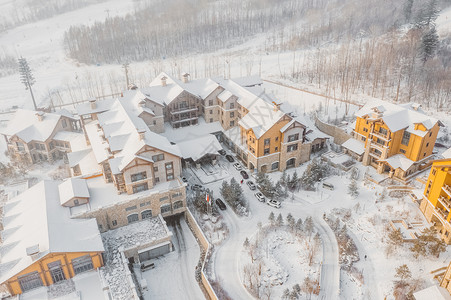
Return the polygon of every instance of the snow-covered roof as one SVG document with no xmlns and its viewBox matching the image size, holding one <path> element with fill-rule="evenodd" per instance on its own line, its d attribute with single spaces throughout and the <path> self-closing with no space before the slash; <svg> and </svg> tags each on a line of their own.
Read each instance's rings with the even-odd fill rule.
<svg viewBox="0 0 451 300">
<path fill-rule="evenodd" d="M 13 117 L 6 127 L 0 132 L 7 136 L 12 136 L 16 135 L 26 143 L 33 141 L 45 142 L 53 133 L 61 117 L 61 114 L 37 112 L 32 110 L 19 109 L 15 113 Z M 40 114 L 42 117 L 41 122 L 36 114 Z"/>
<path fill-rule="evenodd" d="M 69 210 L 60 205 L 58 186 L 60 182 L 56 181 L 42 181 L 14 198 L 7 201 L 4 207 L 3 227 L 4 225 L 2 255 L 0 263 L 0 284 L 26 268 L 36 261 L 51 253 L 61 252 L 65 253 L 72 252 L 103 252 L 104 248 L 95 219 L 71 219 Z M 39 248 L 39 252 L 34 259 L 25 252 L 31 247 Z"/>
<path fill-rule="evenodd" d="M 232 80 L 241 86 L 246 87 L 250 87 L 258 85 L 262 85 L 263 83 L 262 79 L 258 76 L 257 75 L 254 75 L 250 76 L 236 78 L 233 78 Z"/>
<path fill-rule="evenodd" d="M 363 142 L 353 138 L 350 138 L 342 144 L 342 148 L 343 147 L 357 154 L 358 155 L 363 155 L 365 151 L 365 145 Z"/>
<path fill-rule="evenodd" d="M 418 104 L 410 103 L 398 105 L 385 101 L 376 99 L 366 103 L 356 114 L 357 117 L 363 118 L 367 116 L 371 117 L 372 114 L 375 110 L 381 114 L 381 118 L 391 131 L 394 132 L 405 129 L 409 132 L 419 136 L 424 136 L 427 131 L 415 130 L 415 124 L 423 124 L 426 129 L 430 130 L 439 120 L 426 115 Z"/>
<path fill-rule="evenodd" d="M 97 163 L 101 163 L 107 160 L 110 164 L 111 169 L 114 174 L 118 174 L 132 161 L 137 157 L 136 153 L 146 145 L 177 156 L 181 156 L 178 146 L 171 144 L 167 138 L 151 131 L 143 120 L 139 117 L 140 111 L 138 107 L 139 103 L 138 100 L 143 96 L 139 90 L 131 90 L 124 93 L 124 97 L 116 99 L 111 105 L 110 109 L 104 112 L 98 114 L 98 120 L 88 123 L 85 127 Z"/>
<path fill-rule="evenodd" d="M 226 90 L 225 90 L 218 95 L 218 99 L 219 99 L 223 102 L 227 101 L 229 98 L 233 96 L 233 95 L 230 91 Z"/>
<path fill-rule="evenodd" d="M 384 160 L 383 161 L 387 162 L 393 169 L 397 169 L 400 168 L 404 171 L 407 171 L 415 162 L 409 159 L 402 154 L 396 154 Z"/>
<path fill-rule="evenodd" d="M 58 186 L 60 202 L 61 206 L 74 198 L 89 198 L 89 193 L 85 179 L 77 178 L 71 178 L 66 180 Z"/>
<path fill-rule="evenodd" d="M 258 107 L 254 107 L 253 111 L 247 114 L 238 122 L 240 126 L 247 130 L 252 129 L 257 139 L 261 137 L 281 119 L 285 116 L 285 113 L 280 110 L 274 110 L 273 106 L 269 104 Z"/>
<path fill-rule="evenodd" d="M 65 141 L 69 141 L 69 142 L 73 140 L 78 139 L 81 137 L 85 137 L 84 136 L 83 134 L 79 132 L 65 131 L 58 131 L 53 137 L 54 140 Z"/>
<path fill-rule="evenodd" d="M 192 140 L 188 140 L 178 143 L 178 145 L 182 153 L 182 157 L 186 159 L 190 158 L 196 161 L 204 156 L 208 154 L 218 154 L 217 151 L 222 149 L 222 147 L 217 139 L 214 135 L 205 135 L 207 136 L 197 138 Z"/>
<path fill-rule="evenodd" d="M 85 176 L 90 175 L 101 174 L 102 172 L 101 166 L 97 162 L 94 153 L 90 147 L 85 149 L 71 152 L 67 153 L 68 160 L 70 168 L 74 167 L 78 165 L 81 173 L 81 175 Z"/>
<path fill-rule="evenodd" d="M 414 293 L 413 294 L 413 295 L 416 300 L 432 300 L 430 299 L 439 300 L 451 300 L 451 296 L 449 292 L 444 288 L 436 285 L 434 285 L 427 288 Z"/>
<path fill-rule="evenodd" d="M 451 148 L 447 149 L 444 153 L 443 151 L 442 156 L 446 159 L 451 159 Z"/>
<path fill-rule="evenodd" d="M 308 116 L 304 115 L 300 115 L 294 117 L 297 121 L 305 126 L 306 126 L 306 136 L 305 134 L 306 141 L 313 141 L 317 139 L 326 139 L 330 138 L 330 136 L 322 132 L 318 129 L 317 128 L 312 120 Z M 284 112 L 288 113 L 288 110 Z"/>
<path fill-rule="evenodd" d="M 99 100 L 95 100 L 95 108 L 91 108 L 91 102 L 87 102 L 76 106 L 76 110 L 79 116 L 96 113 L 100 113 L 109 110 L 114 101 L 114 99 L 113 98 L 109 98 L 107 99 Z"/>
</svg>

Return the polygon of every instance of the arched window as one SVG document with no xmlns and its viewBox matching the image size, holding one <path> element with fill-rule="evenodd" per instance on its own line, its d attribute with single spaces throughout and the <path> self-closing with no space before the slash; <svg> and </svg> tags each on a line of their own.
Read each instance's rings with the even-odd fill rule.
<svg viewBox="0 0 451 300">
<path fill-rule="evenodd" d="M 173 208 L 174 210 L 179 208 L 183 207 L 183 201 L 176 201 L 175 203 L 174 201 Z"/>
<path fill-rule="evenodd" d="M 130 215 L 128 215 L 127 218 L 129 224 L 130 224 L 139 220 L 138 214 L 136 213 Z"/>
<path fill-rule="evenodd" d="M 165 204 L 161 206 L 160 209 L 160 210 L 162 214 L 165 213 L 170 212 L 171 210 L 171 205 L 169 204 Z"/>
<path fill-rule="evenodd" d="M 152 216 L 152 211 L 150 210 L 145 210 L 141 212 L 141 219 L 145 219 L 153 217 Z"/>
</svg>

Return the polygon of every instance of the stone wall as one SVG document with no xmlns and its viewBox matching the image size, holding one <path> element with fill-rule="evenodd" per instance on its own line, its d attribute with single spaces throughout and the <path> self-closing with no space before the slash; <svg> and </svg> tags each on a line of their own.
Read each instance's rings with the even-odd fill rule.
<svg viewBox="0 0 451 300">
<path fill-rule="evenodd" d="M 201 275 L 201 282 L 203 289 L 208 296 L 210 300 L 218 300 L 218 297 L 213 289 L 204 272 L 206 261 L 206 257 L 210 250 L 210 245 L 208 241 L 188 208 L 185 214 L 188 225 L 189 224 L 201 247 L 203 252 L 206 253 L 202 262 Z"/>
<path fill-rule="evenodd" d="M 334 137 L 334 141 L 335 143 L 340 145 L 342 144 L 349 139 L 353 137 L 344 130 L 334 125 L 328 124 L 322 121 L 316 116 L 315 117 L 315 124 L 318 129 L 324 133 L 333 137 Z"/>
</svg>

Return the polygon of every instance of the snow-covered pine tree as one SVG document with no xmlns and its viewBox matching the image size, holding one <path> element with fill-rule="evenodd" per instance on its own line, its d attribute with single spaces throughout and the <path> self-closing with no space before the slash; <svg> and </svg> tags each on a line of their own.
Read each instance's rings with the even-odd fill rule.
<svg viewBox="0 0 451 300">
<path fill-rule="evenodd" d="M 426 31 L 422 37 L 422 38 L 420 51 L 422 60 L 424 63 L 429 59 L 435 56 L 435 54 L 437 47 L 439 43 L 439 39 L 435 26 L 432 26 L 427 32 Z"/>
<path fill-rule="evenodd" d="M 359 194 L 358 188 L 356 180 L 352 179 L 348 187 L 348 193 L 352 198 L 356 198 Z"/>
</svg>

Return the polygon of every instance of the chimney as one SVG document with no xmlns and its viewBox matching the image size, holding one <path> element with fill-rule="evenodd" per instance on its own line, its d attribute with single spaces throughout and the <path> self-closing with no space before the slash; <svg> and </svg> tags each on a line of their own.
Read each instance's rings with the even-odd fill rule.
<svg viewBox="0 0 451 300">
<path fill-rule="evenodd" d="M 189 81 L 189 76 L 191 76 L 187 73 L 184 73 L 182 76 L 182 82 L 184 83 L 188 83 Z"/>
<path fill-rule="evenodd" d="M 273 101 L 272 104 L 273 102 L 273 111 L 275 112 L 279 111 L 280 105 L 281 104 L 277 104 L 277 103 Z"/>
<path fill-rule="evenodd" d="M 97 99 L 93 98 L 89 100 L 91 109 L 96 109 L 97 107 L 96 100 Z"/>
<path fill-rule="evenodd" d="M 168 77 L 165 76 L 161 77 L 161 84 L 164 88 L 166 86 L 166 82 L 167 78 Z"/>
<path fill-rule="evenodd" d="M 40 244 L 36 244 L 32 246 L 26 248 L 26 254 L 31 257 L 33 261 L 36 260 L 40 252 L 39 245 Z"/>
<path fill-rule="evenodd" d="M 139 136 L 139 140 L 144 140 L 146 131 L 147 130 L 141 129 L 138 131 Z"/>
<path fill-rule="evenodd" d="M 35 113 L 36 117 L 37 115 L 38 121 L 43 121 L 44 117 L 44 113 L 43 111 L 39 111 Z"/>
</svg>

